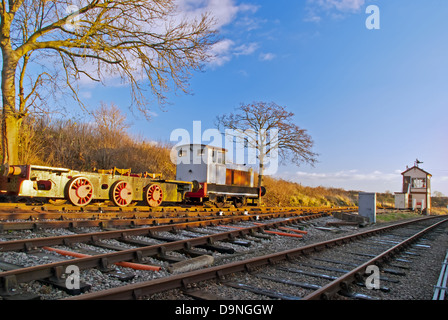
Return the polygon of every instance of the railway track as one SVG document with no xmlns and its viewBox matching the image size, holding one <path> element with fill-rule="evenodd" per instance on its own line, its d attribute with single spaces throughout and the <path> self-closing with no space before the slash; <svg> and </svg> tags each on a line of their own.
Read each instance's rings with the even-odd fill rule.
<svg viewBox="0 0 448 320">
<path fill-rule="evenodd" d="M 318 208 L 310 207 L 296 208 L 292 207 L 278 208 L 261 207 L 225 208 L 206 208 L 202 206 L 173 206 L 153 208 L 141 206 L 129 207 L 92 206 L 80 207 L 65 205 L 53 205 L 47 204 L 42 206 L 21 204 L 0 204 L 0 232 L 11 230 L 34 230 L 50 228 L 64 228 L 97 227 L 105 228 L 112 227 L 135 227 L 151 225 L 158 225 L 215 219 L 219 217 L 260 216 L 274 218 L 315 213 L 331 213 L 339 211 L 348 212 L 356 211 L 357 207 Z"/>
<path fill-rule="evenodd" d="M 313 287 L 318 299 L 342 297 L 341 292 L 352 298 L 376 299 L 371 290 L 359 289 L 353 294 L 353 278 L 359 282 L 361 269 L 348 276 L 330 289 L 325 289 L 329 282 L 337 283 L 342 273 L 346 274 L 366 263 L 373 264 L 368 248 L 389 245 L 387 250 L 394 254 L 400 249 L 390 246 L 402 238 L 387 241 L 379 240 L 373 245 L 365 242 L 390 232 L 414 228 L 409 221 L 401 227 L 391 226 L 386 229 L 373 230 L 366 234 L 357 234 L 357 228 L 348 229 L 352 235 L 335 240 L 334 229 L 321 227 L 333 223 L 331 214 L 345 210 L 349 212 L 356 208 L 331 208 L 326 210 L 303 208 L 299 211 L 288 208 L 275 212 L 271 209 L 235 209 L 231 208 L 202 210 L 195 208 L 171 208 L 157 213 L 163 215 L 159 219 L 171 219 L 165 223 L 158 222 L 143 226 L 123 223 L 127 218 L 119 215 L 130 213 L 130 221 L 137 219 L 143 222 L 152 212 L 131 211 L 103 212 L 60 212 L 54 208 L 34 214 L 54 215 L 52 219 L 70 220 L 73 213 L 78 218 L 95 221 L 92 227 L 71 228 L 65 232 L 54 225 L 44 225 L 38 228 L 17 228 L 0 234 L 0 267 L 0 299 L 181 299 L 231 299 L 237 296 L 234 292 L 243 292 L 241 300 L 260 299 L 314 299 L 309 291 Z M 67 287 L 70 266 L 75 266 L 80 272 L 81 285 L 73 289 Z M 300 261 L 298 270 L 309 272 L 307 281 L 294 280 L 299 273 L 287 269 L 294 269 L 287 264 L 297 265 L 296 256 Z M 103 214 L 102 219 L 122 221 L 113 228 L 99 225 L 95 217 Z M 97 276 L 98 282 L 108 283 L 105 287 L 93 288 L 91 281 L 81 282 L 85 278 L 92 279 Z M 349 259 L 341 258 L 347 250 L 347 245 L 359 246 L 350 251 L 359 254 Z M 380 277 L 381 289 L 373 292 L 391 295 L 385 292 L 388 278 Z M 16 256 L 26 256 L 23 263 L 13 264 L 7 259 Z M 261 281 L 263 289 L 279 286 L 274 295 L 272 290 L 253 292 Z M 14 240 L 15 233 L 28 232 L 31 238 Z M 409 261 L 398 267 L 399 271 L 409 270 L 410 259 L 401 259 Z M 324 234 L 332 240 L 318 242 L 317 233 Z M 30 211 L 19 208 L 22 212 L 16 213 L 26 218 Z M 181 223 L 174 222 L 176 217 L 188 219 Z M 34 215 L 32 219 L 39 220 L 43 217 Z M 291 279 L 290 284 L 282 283 L 285 279 Z M 280 239 L 289 239 L 282 246 Z M 52 290 L 60 290 L 56 293 L 45 294 Z M 299 248 L 282 252 L 289 247 Z M 67 257 L 73 253 L 77 253 L 76 257 Z M 230 279 L 232 273 L 240 275 Z M 0 222 L 12 222 L 0 218 Z M 309 288 L 300 287 L 298 282 Z M 93 292 L 71 297 L 89 291 Z M 130 225 L 131 229 L 121 229 Z M 53 249 L 64 250 L 57 253 Z"/>
<path fill-rule="evenodd" d="M 447 217 L 430 217 L 397 223 L 384 227 L 377 228 L 321 242 L 301 246 L 291 249 L 220 265 L 102 291 L 89 293 L 69 298 L 71 300 L 120 299 L 163 299 L 176 297 L 181 300 L 190 298 L 211 300 L 216 299 L 224 300 L 229 299 L 250 300 L 269 299 L 302 300 L 327 299 L 395 299 L 401 295 L 391 288 L 399 288 L 401 283 L 412 270 L 414 262 L 429 253 L 432 245 L 431 236 L 436 242 L 437 234 L 446 238 L 447 230 Z M 366 288 L 368 284 L 373 286 L 374 290 Z"/>
<path fill-rule="evenodd" d="M 72 295 L 91 288 L 86 285 L 74 290 L 67 290 L 65 272 L 69 266 L 75 265 L 80 270 L 91 270 L 95 268 L 109 277 L 115 277 L 124 282 L 135 276 L 126 271 L 126 267 L 144 272 L 150 271 L 149 278 L 170 275 L 164 270 L 170 268 L 179 268 L 176 263 L 215 252 L 222 254 L 234 255 L 235 249 L 227 245 L 232 244 L 238 248 L 250 247 L 251 243 L 269 241 L 270 235 L 282 233 L 268 230 L 270 228 L 281 228 L 285 225 L 306 221 L 329 215 L 325 212 L 315 213 L 282 212 L 282 213 L 247 214 L 232 216 L 222 216 L 190 222 L 126 229 L 91 232 L 85 233 L 85 229 L 74 229 L 73 234 L 50 236 L 48 228 L 32 234 L 31 238 L 6 241 L 0 242 L 0 277 L 0 293 L 6 300 L 26 297 L 20 288 L 21 284 L 39 281 L 58 287 Z M 21 256 L 24 262 L 20 264 L 11 263 L 15 256 Z M 242 223 L 244 225 L 237 228 L 228 228 L 226 224 Z M 62 258 L 61 253 L 65 255 L 78 253 L 77 258 Z M 111 265 L 118 264 L 123 269 L 117 273 Z M 282 232 L 290 237 L 301 238 L 299 234 Z M 15 236 L 14 231 L 8 233 L 2 237 Z M 282 220 L 275 222 L 268 222 L 274 218 Z M 54 248 L 64 249 L 55 253 Z M 269 221 L 260 225 L 260 221 Z M 84 255 L 80 259 L 79 254 Z M 31 295 L 31 299 L 37 295 Z M 66 233 L 59 229 L 54 229 Z"/>
</svg>

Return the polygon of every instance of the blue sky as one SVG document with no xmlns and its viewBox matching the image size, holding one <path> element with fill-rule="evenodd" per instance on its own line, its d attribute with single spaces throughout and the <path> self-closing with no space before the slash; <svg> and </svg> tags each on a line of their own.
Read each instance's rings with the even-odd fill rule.
<svg viewBox="0 0 448 320">
<path fill-rule="evenodd" d="M 190 96 L 179 92 L 169 95 L 169 104 L 162 110 L 156 105 L 152 106 L 153 118 L 148 122 L 138 113 L 127 116 L 131 124 L 130 133 L 158 141 L 168 141 L 172 130 L 182 128 L 192 132 L 193 121 L 201 121 L 203 130 L 214 127 L 216 116 L 231 112 L 242 103 L 257 101 L 274 102 L 285 107 L 295 114 L 295 123 L 308 130 L 315 143 L 314 149 L 319 155 L 317 165 L 281 165 L 276 176 L 311 186 L 323 186 L 374 192 L 401 191 L 401 173 L 417 159 L 425 162 L 420 166 L 433 175 L 432 190 L 448 194 L 448 153 L 447 148 L 448 126 L 448 2 L 444 0 L 294 0 L 178 0 L 182 8 L 199 11 L 210 11 L 217 18 L 221 41 L 214 48 L 215 58 L 205 66 L 204 71 L 194 73 L 190 81 Z M 115 103 L 125 111 L 129 101 L 129 90 L 125 86 L 117 87 L 81 87 L 86 104 L 93 106 L 101 101 Z M 366 7 L 373 4 L 380 8 L 380 30 L 366 29 Z"/>
</svg>

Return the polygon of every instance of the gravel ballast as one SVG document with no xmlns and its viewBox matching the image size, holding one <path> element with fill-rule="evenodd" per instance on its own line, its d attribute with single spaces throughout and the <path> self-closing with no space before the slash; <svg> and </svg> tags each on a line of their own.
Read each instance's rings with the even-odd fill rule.
<svg viewBox="0 0 448 320">
<path fill-rule="evenodd" d="M 381 299 L 404 300 L 431 300 L 433 292 L 433 287 L 436 283 L 448 245 L 448 226 L 444 225 L 437 232 L 429 234 L 425 243 L 431 246 L 430 250 L 417 250 L 419 257 L 412 257 L 412 263 L 406 271 L 408 276 L 399 278 L 399 284 L 381 283 L 390 288 L 389 294 L 376 290 L 374 296 Z M 226 264 L 239 260 L 286 250 L 351 234 L 371 228 L 376 228 L 380 225 L 372 225 L 362 229 L 351 226 L 344 226 L 327 228 L 326 223 L 339 220 L 330 216 L 298 224 L 308 233 L 300 239 L 296 238 L 270 235 L 271 239 L 253 238 L 250 246 L 247 247 L 227 242 L 219 242 L 215 244 L 236 249 L 234 254 L 225 254 L 198 249 L 214 258 L 214 265 Z M 152 258 L 145 258 L 152 264 L 161 266 L 162 270 L 158 272 L 151 272 L 112 266 L 117 272 L 131 274 L 135 276 L 129 281 L 120 281 L 110 273 L 105 273 L 95 269 L 81 271 L 80 280 L 92 286 L 92 291 L 102 290 L 133 283 L 150 280 L 171 275 L 168 271 L 170 263 Z M 26 267 L 46 263 L 50 263 L 62 258 L 57 253 L 42 250 L 38 250 L 39 254 L 16 252 L 0 252 L 0 260 Z M 215 281 L 211 281 L 193 285 L 192 289 L 202 289 L 223 299 L 244 300 L 272 299 L 243 290 L 232 288 Z M 266 279 L 262 279 L 253 274 L 241 273 L 233 281 L 256 284 L 263 288 L 277 289 L 291 295 L 303 296 L 307 290 L 294 286 L 286 287 Z M 39 294 L 42 299 L 53 300 L 71 296 L 65 292 L 55 289 L 51 286 L 37 281 L 19 285 L 18 291 Z M 165 300 L 191 299 L 178 289 L 153 295 L 148 299 Z M 87 249 L 101 253 L 113 252 L 112 251 L 85 244 L 77 244 L 73 247 L 58 246 L 58 248 L 71 251 Z M 203 236 L 191 230 L 183 230 L 176 234 L 170 233 L 160 233 L 160 235 L 181 240 L 196 236 Z M 353 257 L 344 257 L 344 252 L 348 252 L 350 244 L 345 244 L 334 253 L 334 259 L 348 261 L 353 261 Z M 285 271 L 274 272 L 269 269 L 266 273 L 270 275 L 293 280 L 300 279 L 295 275 Z M 230 230 L 222 227 L 210 227 L 197 230 L 206 233 L 225 232 Z M 63 229 L 44 230 L 49 235 L 71 234 L 71 232 Z M 0 233 L 0 241 L 9 241 L 12 237 L 21 238 L 20 232 L 16 231 L 5 237 Z M 327 282 L 317 278 L 306 278 L 307 282 L 322 285 Z M 372 295 L 372 291 L 357 287 L 355 291 L 368 295 Z M 107 243 L 132 248 L 133 246 L 119 243 L 115 240 L 108 240 Z M 31 238 L 42 236 L 26 231 L 22 236 Z M 234 225 L 242 227 L 254 226 L 249 222 L 244 222 Z M 331 255 L 330 250 L 324 250 L 321 255 L 327 258 Z M 170 252 L 169 255 L 176 255 L 180 258 L 186 258 L 184 254 Z M 293 267 L 294 263 L 286 261 L 286 265 Z M 251 241 L 251 236 L 244 240 Z M 322 227 L 328 229 L 319 229 L 315 227 Z M 156 239 L 151 242 L 160 243 Z M 325 273 L 338 275 L 330 272 Z"/>
</svg>

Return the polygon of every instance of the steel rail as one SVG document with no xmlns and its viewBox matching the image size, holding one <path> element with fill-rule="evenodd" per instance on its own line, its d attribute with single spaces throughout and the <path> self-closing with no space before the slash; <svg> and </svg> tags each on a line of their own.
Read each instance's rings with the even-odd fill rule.
<svg viewBox="0 0 448 320">
<path fill-rule="evenodd" d="M 183 217 L 158 218 L 132 219 L 99 219 L 77 220 L 51 221 L 41 221 L 37 222 L 33 221 L 23 222 L 6 222 L 0 223 L 0 231 L 34 230 L 50 228 L 68 228 L 70 229 L 84 227 L 98 227 L 102 228 L 115 227 L 133 227 L 153 225 L 153 226 L 165 224 L 184 223 L 195 221 L 200 221 L 216 219 L 216 216 L 210 216 L 208 217 L 191 217 L 187 218 Z"/>
<path fill-rule="evenodd" d="M 46 221 L 12 222 L 6 222 L 0 223 L 0 231 L 25 230 L 36 230 L 50 228 L 68 228 L 93 227 L 107 228 L 110 227 L 135 227 L 152 225 L 153 226 L 168 224 L 184 223 L 217 219 L 217 216 L 207 216 L 205 217 L 180 217 L 158 218 L 139 218 L 99 219 L 80 220 L 76 219 L 72 220 L 56 221 Z M 231 216 L 237 218 L 240 216 Z"/>
<path fill-rule="evenodd" d="M 425 220 L 437 218 L 438 217 L 424 217 L 410 220 L 383 227 L 378 228 L 367 231 L 314 244 L 309 245 L 272 254 L 261 256 L 246 260 L 186 273 L 149 281 L 124 286 L 102 291 L 89 293 L 73 297 L 67 298 L 67 300 L 129 300 L 142 298 L 144 296 L 177 288 L 185 287 L 189 284 L 211 279 L 220 278 L 232 273 L 252 270 L 257 267 L 273 263 L 283 260 L 291 259 L 298 256 L 348 242 L 394 229 Z M 446 218 L 443 222 L 448 221 Z"/>
<path fill-rule="evenodd" d="M 48 228 L 102 227 L 117 226 L 131 226 L 154 225 L 185 222 L 193 221 L 203 219 L 212 219 L 218 216 L 232 216 L 246 214 L 252 215 L 271 214 L 281 216 L 281 214 L 302 214 L 324 212 L 332 213 L 338 211 L 351 212 L 356 211 L 356 207 L 343 207 L 329 208 L 321 207 L 311 208 L 305 207 L 285 210 L 281 208 L 274 210 L 274 208 L 259 210 L 252 208 L 248 211 L 239 209 L 194 211 L 174 211 L 149 213 L 147 212 L 117 212 L 113 213 L 109 212 L 93 213 L 48 213 L 24 212 L 0 213 L 0 231 L 11 230 L 34 230 Z M 26 221 L 2 221 L 1 217 L 12 220 L 28 220 Z"/>
<path fill-rule="evenodd" d="M 138 206 L 119 207 L 111 206 L 105 206 L 89 205 L 84 207 L 80 207 L 69 205 L 50 205 L 48 204 L 39 206 L 35 205 L 29 205 L 18 203 L 0 203 L 0 220 L 8 219 L 12 215 L 22 216 L 21 219 L 25 218 L 34 213 L 44 214 L 49 217 L 53 215 L 56 217 L 62 213 L 65 215 L 77 216 L 107 213 L 113 215 L 140 214 L 149 214 L 153 215 L 158 214 L 181 213 L 191 213 L 242 212 L 246 211 L 256 213 L 262 213 L 284 211 L 301 211 L 314 212 L 322 210 L 357 210 L 358 208 L 354 206 L 326 207 L 267 207 L 247 206 L 238 208 L 232 207 L 215 208 L 213 207 L 209 208 L 202 206 L 162 206 L 158 207 Z"/>
<path fill-rule="evenodd" d="M 355 280 L 361 280 L 368 266 L 381 264 L 383 261 L 387 261 L 391 256 L 400 251 L 425 234 L 431 230 L 448 221 L 448 219 L 444 219 L 426 228 L 389 249 L 375 257 L 352 270 L 348 273 L 342 276 L 305 297 L 304 300 L 322 300 L 320 299 L 328 300 L 335 294 L 341 290 L 348 290 L 348 284 Z"/>
<path fill-rule="evenodd" d="M 42 219 L 51 220 L 74 219 L 85 219 L 100 218 L 104 219 L 119 218 L 149 218 L 172 217 L 182 216 L 189 217 L 196 217 L 213 215 L 218 213 L 222 215 L 231 215 L 246 212 L 253 212 L 256 210 L 250 209 L 236 209 L 227 208 L 220 210 L 216 210 L 204 208 L 187 209 L 171 208 L 169 210 L 155 211 L 142 210 L 136 207 L 131 210 L 123 210 L 123 208 L 117 208 L 119 210 L 110 210 L 115 208 L 108 208 L 98 207 L 94 210 L 78 211 L 73 212 L 64 208 L 56 208 L 56 210 L 50 210 L 46 208 L 28 208 L 24 209 L 19 207 L 6 209 L 0 207 L 0 221 L 21 220 L 38 220 Z M 299 211 L 303 212 L 308 210 L 302 210 L 298 209 L 293 211 Z M 278 209 L 277 212 L 282 211 L 292 211 Z"/>
<path fill-rule="evenodd" d="M 200 237 L 176 241 L 110 253 L 96 255 L 91 257 L 65 260 L 64 261 L 7 271 L 0 273 L 0 290 L 8 291 L 7 283 L 20 283 L 52 277 L 60 277 L 67 266 L 72 265 L 76 265 L 80 270 L 90 268 L 94 268 L 107 269 L 109 264 L 126 261 L 135 261 L 139 262 L 145 257 L 152 256 L 165 253 L 167 251 L 172 251 L 185 249 L 187 250 L 200 245 L 212 244 L 216 241 L 232 240 L 236 237 L 252 234 L 254 232 L 260 232 L 265 229 L 272 228 L 289 224 L 302 220 L 307 220 L 320 217 L 322 214 L 295 217 L 287 220 L 269 223 L 252 227 L 232 231 L 213 234 Z M 38 246 L 50 246 L 60 244 L 67 244 L 72 243 L 74 238 L 77 241 L 89 241 L 93 240 L 98 241 L 103 233 L 92 235 L 91 234 L 68 236 L 68 240 L 63 241 L 62 237 L 54 237 L 45 241 L 48 238 L 32 239 L 27 240 Z M 127 234 L 122 231 L 105 232 L 110 236 L 128 236 L 143 232 L 147 234 L 151 231 L 170 230 L 174 226 L 163 226 L 159 227 L 143 228 L 146 230 L 130 229 Z M 212 221 L 202 221 L 198 225 L 203 226 L 210 225 Z M 213 222 L 220 224 L 224 223 L 224 219 L 220 219 Z M 27 245 L 25 240 L 21 240 L 16 242 Z M 182 227 L 193 226 L 190 222 L 189 224 L 183 224 Z"/>
<path fill-rule="evenodd" d="M 99 209 L 95 211 L 79 212 L 74 212 L 62 210 L 55 211 L 53 212 L 45 210 L 35 209 L 22 210 L 22 209 L 11 208 L 5 212 L 0 212 L 0 222 L 4 222 L 14 220 L 29 220 L 31 221 L 44 219 L 49 220 L 78 219 L 90 219 L 97 218 L 101 219 L 124 218 L 143 218 L 160 218 L 184 216 L 185 217 L 196 217 L 213 215 L 219 213 L 222 215 L 232 215 L 244 212 L 250 210 L 228 210 L 216 211 L 201 209 L 203 210 L 187 210 L 159 211 L 155 212 L 141 211 L 137 209 L 134 211 L 122 211 L 118 210 L 114 211 L 104 210 Z"/>
<path fill-rule="evenodd" d="M 270 213 L 256 216 L 250 215 L 246 215 L 218 218 L 214 217 L 214 219 L 185 222 L 181 223 L 126 229 L 122 230 L 104 231 L 89 233 L 36 238 L 15 240 L 0 242 L 0 252 L 13 251 L 27 251 L 44 246 L 65 245 L 69 245 L 73 243 L 88 242 L 119 238 L 125 238 L 131 236 L 149 235 L 150 232 L 160 232 L 199 227 L 203 227 L 236 222 L 247 221 L 256 221 L 266 219 L 283 217 L 288 218 L 293 221 L 294 214 L 288 214 L 284 213 L 274 214 Z M 299 220 L 312 219 L 326 214 L 325 212 L 318 215 L 298 215 Z M 279 224 L 283 222 L 273 222 L 265 226 Z"/>
<path fill-rule="evenodd" d="M 434 287 L 434 292 L 432 300 L 445 300 L 445 297 L 448 289 L 447 285 L 448 281 L 448 249 L 444 260 L 442 263 L 442 266 L 437 283 Z"/>
</svg>

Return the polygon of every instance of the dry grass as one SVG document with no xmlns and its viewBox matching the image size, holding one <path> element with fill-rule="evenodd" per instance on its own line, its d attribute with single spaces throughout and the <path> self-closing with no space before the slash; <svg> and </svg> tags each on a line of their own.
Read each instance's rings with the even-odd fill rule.
<svg viewBox="0 0 448 320">
<path fill-rule="evenodd" d="M 391 222 L 406 219 L 411 219 L 415 218 L 422 217 L 421 213 L 409 211 L 399 211 L 391 210 L 393 211 L 389 211 L 382 213 L 377 214 L 376 219 L 378 223 Z"/>
<path fill-rule="evenodd" d="M 317 207 L 344 206 L 351 206 L 355 205 L 355 199 L 352 199 L 347 192 L 341 189 L 318 187 L 309 187 L 296 183 L 270 177 L 264 177 L 264 184 L 267 190 L 267 193 L 263 200 L 264 204 L 268 206 L 292 206 Z"/>
<path fill-rule="evenodd" d="M 165 179 L 175 179 L 175 166 L 170 159 L 170 145 L 160 142 L 150 142 L 129 136 L 125 130 L 112 130 L 108 128 L 100 127 L 95 123 L 70 120 L 47 121 L 41 120 L 28 123 L 26 127 L 27 131 L 22 137 L 27 143 L 22 143 L 20 155 L 23 164 L 34 164 L 69 168 L 74 170 L 89 171 L 95 169 L 110 169 L 115 167 L 125 169 L 131 168 L 132 172 L 139 173 L 145 172 L 156 173 L 162 173 Z"/>
<path fill-rule="evenodd" d="M 438 215 L 448 215 L 448 208 L 444 207 L 446 208 L 438 207 L 433 207 L 431 210 L 431 214 Z"/>
</svg>

